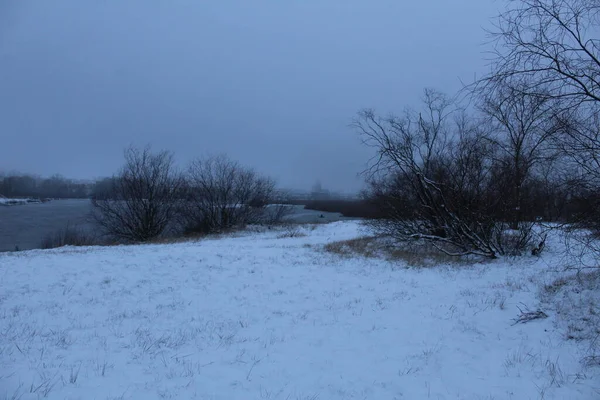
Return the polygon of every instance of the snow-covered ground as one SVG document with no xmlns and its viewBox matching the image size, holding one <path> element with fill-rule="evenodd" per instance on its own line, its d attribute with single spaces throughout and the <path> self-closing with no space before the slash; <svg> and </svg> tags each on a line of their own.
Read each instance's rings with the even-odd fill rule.
<svg viewBox="0 0 600 400">
<path fill-rule="evenodd" d="M 363 234 L 357 222 L 340 222 L 303 230 L 306 235 L 267 231 L 178 244 L 65 249 L 0 254 L 0 399 L 406 399 L 599 399 L 600 393 L 599 369 L 580 362 L 589 352 L 587 341 L 566 340 L 563 314 L 560 320 L 548 296 L 540 304 L 539 287 L 552 284 L 563 271 L 563 260 L 550 242 L 543 257 L 499 261 L 471 266 L 440 266 L 428 268 L 407 268 L 399 261 L 338 256 L 322 250 L 325 243 L 358 237 Z M 535 310 L 541 305 L 548 318 L 515 325 L 521 309 Z"/>
</svg>

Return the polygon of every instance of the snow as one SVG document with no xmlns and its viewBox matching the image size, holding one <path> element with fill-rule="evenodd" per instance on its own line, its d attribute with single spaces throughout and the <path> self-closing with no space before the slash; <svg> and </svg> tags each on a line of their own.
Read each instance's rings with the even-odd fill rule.
<svg viewBox="0 0 600 400">
<path fill-rule="evenodd" d="M 6 198 L 0 197 L 0 205 L 16 205 L 25 204 L 27 203 L 27 199 L 20 199 Z"/>
<path fill-rule="evenodd" d="M 39 203 L 42 201 L 38 200 L 32 199 L 10 198 L 0 197 L 0 206 L 22 205 L 24 205 L 30 203 Z"/>
<path fill-rule="evenodd" d="M 340 257 L 322 250 L 325 243 L 355 238 L 365 234 L 357 222 L 342 222 L 301 229 L 305 235 L 287 237 L 277 230 L 240 234 L 179 244 L 76 248 L 0 254 L 0 399 L 384 399 L 591 399 L 599 397 L 598 369 L 581 364 L 587 348 L 583 342 L 567 340 L 555 314 L 547 309 L 548 318 L 515 325 L 521 307 L 539 308 L 539 288 L 563 274 L 556 247 L 549 243 L 544 257 L 502 260 L 465 267 L 444 265 L 428 268 L 406 268 L 402 263 L 362 257 Z"/>
</svg>

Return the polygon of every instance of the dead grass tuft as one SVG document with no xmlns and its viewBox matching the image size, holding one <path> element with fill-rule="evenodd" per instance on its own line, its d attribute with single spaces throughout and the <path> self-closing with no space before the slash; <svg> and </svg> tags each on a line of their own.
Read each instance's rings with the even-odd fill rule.
<svg viewBox="0 0 600 400">
<path fill-rule="evenodd" d="M 472 263 L 472 259 L 453 257 L 445 254 L 426 243 L 407 243 L 399 244 L 394 242 L 388 238 L 375 236 L 366 236 L 348 240 L 332 242 L 325 245 L 324 250 L 342 257 L 348 257 L 360 256 L 370 258 L 382 258 L 394 262 L 404 262 L 406 265 L 416 267 L 429 267 L 444 264 L 457 264 L 466 265 Z"/>
<path fill-rule="evenodd" d="M 68 223 L 65 227 L 45 236 L 40 243 L 40 249 L 52 249 L 67 246 L 91 246 L 100 244 L 100 240 L 94 235 L 79 227 L 69 224 Z"/>
<path fill-rule="evenodd" d="M 361 237 L 359 238 L 341 241 L 332 242 L 325 245 L 324 249 L 328 252 L 344 257 L 351 257 L 357 255 L 365 257 L 375 257 L 377 254 L 373 244 L 376 238 L 374 237 Z"/>
<path fill-rule="evenodd" d="M 555 294 L 560 291 L 560 289 L 567 285 L 570 281 L 565 277 L 560 277 L 553 282 L 549 284 L 547 284 L 543 286 L 543 290 L 546 294 L 551 295 Z"/>
<path fill-rule="evenodd" d="M 299 238 L 308 236 L 306 233 L 301 230 L 298 226 L 291 225 L 286 227 L 282 233 L 277 236 L 277 238 L 281 239 L 288 238 Z"/>
<path fill-rule="evenodd" d="M 144 244 L 174 244 L 183 243 L 196 242 L 206 237 L 202 235 L 186 235 L 188 236 L 176 237 L 168 237 L 156 238 L 149 241 Z"/>
</svg>

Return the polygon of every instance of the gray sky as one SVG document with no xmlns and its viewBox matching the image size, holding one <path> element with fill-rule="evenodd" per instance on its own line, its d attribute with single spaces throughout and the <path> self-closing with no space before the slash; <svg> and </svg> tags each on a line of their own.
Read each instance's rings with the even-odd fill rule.
<svg viewBox="0 0 600 400">
<path fill-rule="evenodd" d="M 90 178 L 110 175 L 120 166 L 124 146 L 152 144 L 155 149 L 171 149 L 182 164 L 200 155 L 223 153 L 276 178 L 283 187 L 308 188 L 319 178 L 326 189 L 354 191 L 363 184 L 356 174 L 363 168 L 370 154 L 347 125 L 359 109 L 370 106 L 385 113 L 416 103 L 424 87 L 433 87 L 453 94 L 460 86 L 459 78 L 468 81 L 485 70 L 485 31 L 498 6 L 493 0 L 169 0 L 0 0 L 0 171 L 16 170 L 44 175 L 59 173 L 72 178 Z"/>
</svg>

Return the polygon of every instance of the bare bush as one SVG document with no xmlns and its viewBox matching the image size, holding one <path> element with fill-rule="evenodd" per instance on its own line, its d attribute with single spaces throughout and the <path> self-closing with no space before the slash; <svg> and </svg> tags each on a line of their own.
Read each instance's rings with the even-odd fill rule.
<svg viewBox="0 0 600 400">
<path fill-rule="evenodd" d="M 460 256 L 472 254 L 493 258 L 499 255 L 520 253 L 530 245 L 533 224 L 524 222 L 510 230 L 504 218 L 506 211 L 502 198 L 506 189 L 498 185 L 497 175 L 502 171 L 494 161 L 497 150 L 482 131 L 476 121 L 463 113 L 451 110 L 452 103 L 446 96 L 432 90 L 425 90 L 423 113 L 406 109 L 402 117 L 379 118 L 372 110 L 363 111 L 355 121 L 354 125 L 366 144 L 376 148 L 377 155 L 367 172 L 371 195 L 385 212 L 387 217 L 369 223 L 379 233 L 390 235 L 402 241 L 423 240 L 431 242 L 438 250 L 450 255 Z M 449 124 L 453 116 L 455 124 Z"/>
<path fill-rule="evenodd" d="M 42 249 L 50 249 L 68 246 L 91 246 L 100 243 L 97 237 L 89 232 L 79 227 L 74 226 L 68 223 L 65 227 L 51 234 L 45 236 L 42 240 L 40 247 Z"/>
<path fill-rule="evenodd" d="M 270 204 L 268 204 L 264 207 L 263 211 L 257 221 L 258 224 L 270 226 L 282 224 L 286 219 L 293 211 L 293 206 L 289 204 L 286 204 L 285 196 L 279 195 L 276 194 L 272 199 Z"/>
<path fill-rule="evenodd" d="M 94 220 L 103 228 L 106 234 L 118 240 L 138 242 L 144 242 L 161 236 L 173 223 L 177 213 L 182 196 L 183 180 L 174 167 L 174 161 L 171 153 L 164 151 L 153 153 L 149 147 L 142 149 L 131 147 L 125 151 L 125 164 L 119 173 L 109 182 L 109 186 L 92 198 L 93 211 L 92 215 Z"/>
<path fill-rule="evenodd" d="M 297 238 L 306 237 L 307 235 L 301 228 L 300 226 L 293 224 L 289 224 L 284 227 L 284 231 L 276 237 L 280 238 L 278 239 L 291 238 Z"/>
<path fill-rule="evenodd" d="M 188 169 L 187 176 L 188 193 L 182 214 L 184 227 L 188 232 L 209 233 L 220 232 L 249 224 L 272 224 L 281 220 L 291 208 L 284 205 L 276 190 L 274 181 L 223 156 L 195 160 Z"/>
<path fill-rule="evenodd" d="M 574 193 L 573 194 L 572 202 L 576 204 L 576 212 L 571 216 L 572 228 L 579 229 L 583 229 L 589 231 L 590 235 L 590 246 L 592 241 L 600 239 L 600 189 L 580 190 Z"/>
</svg>

